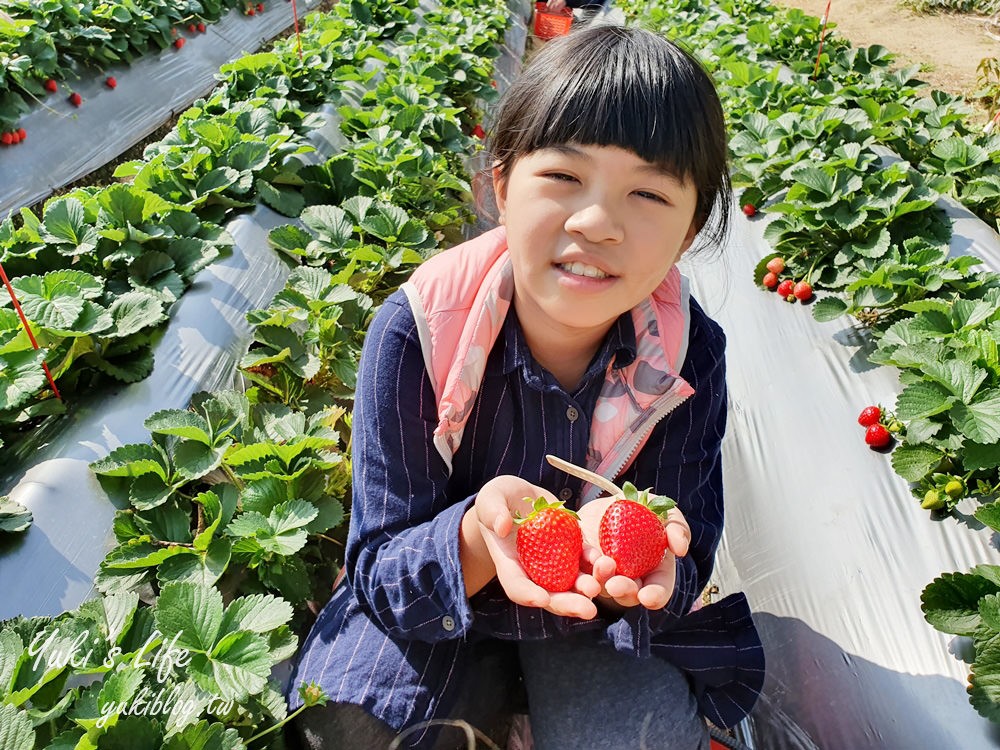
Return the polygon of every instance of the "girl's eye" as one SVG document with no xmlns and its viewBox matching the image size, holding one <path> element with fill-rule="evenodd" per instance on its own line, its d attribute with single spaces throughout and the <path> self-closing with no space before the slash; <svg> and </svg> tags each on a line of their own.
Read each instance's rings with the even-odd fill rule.
<svg viewBox="0 0 1000 750">
<path fill-rule="evenodd" d="M 667 204 L 666 200 L 656 194 L 645 191 L 637 191 L 636 194 L 643 198 L 659 203 L 663 204 Z"/>
<path fill-rule="evenodd" d="M 563 173 L 547 173 L 545 176 L 548 178 L 558 181 L 574 181 L 577 179 L 570 175 Z"/>
</svg>

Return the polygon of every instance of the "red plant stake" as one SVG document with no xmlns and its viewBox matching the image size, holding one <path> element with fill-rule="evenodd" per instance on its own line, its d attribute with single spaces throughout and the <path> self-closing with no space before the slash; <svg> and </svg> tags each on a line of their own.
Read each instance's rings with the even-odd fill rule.
<svg viewBox="0 0 1000 750">
<path fill-rule="evenodd" d="M 23 311 L 2 265 L 0 263 L 0 277 L 5 285 L 17 313 L 33 347 L 36 351 L 40 348 L 34 336 L 30 326 Z M 60 400 L 62 399 L 47 364 L 43 361 L 42 366 L 48 379 L 48 381 L 56 397 Z"/>
<path fill-rule="evenodd" d="M 824 14 L 821 20 L 821 34 L 818 53 L 817 56 L 814 69 L 813 80 L 817 77 L 822 50 L 830 12 L 830 8 L 832 0 L 828 0 Z"/>
<path fill-rule="evenodd" d="M 302 59 L 302 48 L 297 15 L 296 0 L 292 0 L 293 20 L 297 43 L 297 49 L 300 62 Z"/>
</svg>

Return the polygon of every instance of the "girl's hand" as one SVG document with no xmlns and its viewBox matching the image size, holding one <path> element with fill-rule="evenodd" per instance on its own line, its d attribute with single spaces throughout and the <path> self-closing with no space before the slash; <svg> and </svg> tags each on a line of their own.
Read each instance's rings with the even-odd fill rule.
<svg viewBox="0 0 1000 750">
<path fill-rule="evenodd" d="M 558 615 L 590 620 L 598 614 L 592 599 L 600 593 L 602 586 L 592 575 L 581 573 L 572 591 L 550 593 L 530 580 L 519 562 L 513 513 L 525 516 L 532 510 L 532 499 L 543 496 L 553 501 L 557 500 L 551 493 L 516 476 L 504 475 L 491 480 L 479 491 L 474 507 L 482 537 L 495 566 L 496 576 L 509 599 L 516 604 L 544 609 Z M 584 556 L 592 554 L 584 544 Z"/>
<path fill-rule="evenodd" d="M 595 580 L 603 587 L 599 598 L 606 604 L 611 603 L 620 607 L 633 607 L 640 604 L 652 610 L 663 609 L 671 599 L 675 588 L 676 558 L 687 554 L 691 536 L 690 529 L 680 510 L 676 508 L 669 511 L 666 525 L 668 541 L 668 549 L 659 565 L 652 571 L 642 578 L 633 579 L 615 574 L 616 564 L 612 558 L 602 553 L 599 546 L 599 527 L 601 518 L 609 506 L 616 500 L 612 497 L 602 497 L 587 503 L 578 511 L 585 539 L 584 556 L 591 569 Z"/>
<path fill-rule="evenodd" d="M 550 12 L 557 13 L 563 10 L 566 6 L 566 0 L 547 0 L 546 6 L 546 10 Z"/>
</svg>

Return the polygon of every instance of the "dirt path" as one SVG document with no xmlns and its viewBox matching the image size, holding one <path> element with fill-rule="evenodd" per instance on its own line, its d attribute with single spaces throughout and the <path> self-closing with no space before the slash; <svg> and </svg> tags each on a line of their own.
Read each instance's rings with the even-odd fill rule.
<svg viewBox="0 0 1000 750">
<path fill-rule="evenodd" d="M 899 65 L 922 64 L 924 68 L 918 77 L 935 88 L 957 94 L 968 95 L 976 86 L 978 65 L 983 58 L 1000 56 L 1000 42 L 987 35 L 987 18 L 963 14 L 946 14 L 924 15 L 915 13 L 894 0 L 832 0 L 829 21 L 836 26 L 836 33 L 858 46 L 880 44 L 896 54 Z M 822 17 L 828 0 L 775 0 L 778 4 L 788 7 L 796 7 L 813 16 Z"/>
</svg>

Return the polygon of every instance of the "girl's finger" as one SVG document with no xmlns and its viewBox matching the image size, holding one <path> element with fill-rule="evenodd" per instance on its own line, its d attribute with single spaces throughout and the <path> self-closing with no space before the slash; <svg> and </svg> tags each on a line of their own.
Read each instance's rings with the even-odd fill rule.
<svg viewBox="0 0 1000 750">
<path fill-rule="evenodd" d="M 614 598 L 617 603 L 625 607 L 635 606 L 638 602 L 637 596 L 639 587 L 636 581 L 625 576 L 615 575 L 605 582 L 604 587 L 608 594 Z"/>
<path fill-rule="evenodd" d="M 640 604 L 651 610 L 660 610 L 668 604 L 671 594 L 663 586 L 656 584 L 643 586 L 638 592 L 637 597 Z"/>
<path fill-rule="evenodd" d="M 669 510 L 666 525 L 666 529 L 669 549 L 675 556 L 682 557 L 686 555 L 688 551 L 691 538 L 691 533 L 690 528 L 679 509 L 676 508 Z"/>
<path fill-rule="evenodd" d="M 581 573 L 578 577 L 574 585 L 574 590 L 586 598 L 591 599 L 599 595 L 602 590 L 602 585 L 593 575 L 589 575 L 585 573 Z"/>
<path fill-rule="evenodd" d="M 557 615 L 577 618 L 586 620 L 593 619 L 597 614 L 597 607 L 588 597 L 572 592 L 560 592 L 551 594 L 549 605 L 544 608 Z"/>
</svg>

